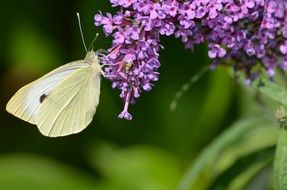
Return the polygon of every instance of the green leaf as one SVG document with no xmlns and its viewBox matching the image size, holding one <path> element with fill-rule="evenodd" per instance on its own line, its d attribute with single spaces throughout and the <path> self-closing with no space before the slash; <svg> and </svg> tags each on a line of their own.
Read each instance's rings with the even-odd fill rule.
<svg viewBox="0 0 287 190">
<path fill-rule="evenodd" d="M 98 189 L 97 184 L 94 179 L 90 176 L 86 175 L 80 171 L 66 166 L 65 165 L 44 157 L 40 156 L 27 155 L 19 154 L 14 154 L 12 155 L 5 155 L 0 157 L 0 189 L 11 190 L 29 190 L 33 189 L 48 190 L 94 190 Z"/>
<path fill-rule="evenodd" d="M 258 151 L 251 152 L 251 153 L 242 157 L 241 157 L 234 162 L 231 167 L 229 167 L 215 178 L 209 189 L 229 189 L 230 184 L 233 183 L 239 186 L 239 183 L 241 187 L 247 184 L 254 175 L 267 164 L 271 161 L 274 155 L 275 146 L 271 146 Z M 251 168 L 252 173 L 248 172 L 249 168 Z M 235 188 L 238 189 L 243 189 L 241 188 Z M 240 175 L 243 173 L 245 175 Z M 255 165 L 255 169 L 254 171 L 254 167 Z M 235 189 L 234 187 L 231 189 Z"/>
<path fill-rule="evenodd" d="M 277 84 L 276 83 L 264 78 L 260 78 L 262 79 L 257 79 L 253 84 L 253 86 L 259 90 L 262 93 L 273 99 L 273 100 L 286 106 L 287 106 L 287 92 L 284 88 Z"/>
<path fill-rule="evenodd" d="M 212 71 L 211 75 L 210 84 L 207 86 L 208 90 L 201 109 L 199 110 L 198 119 L 193 128 L 192 134 L 197 134 L 201 132 L 203 128 L 210 133 L 201 136 L 195 135 L 192 140 L 198 140 L 195 142 L 208 142 L 210 138 L 214 136 L 214 131 L 217 131 L 220 125 L 224 122 L 225 117 L 228 113 L 228 109 L 230 106 L 233 95 L 233 90 L 231 80 L 225 69 L 220 68 L 215 71 Z"/>
<path fill-rule="evenodd" d="M 287 188 L 287 131 L 284 129 L 282 129 L 281 134 L 278 140 L 277 146 L 275 159 L 274 163 L 275 177 L 275 183 L 276 189 L 281 190 L 286 190 Z"/>
<path fill-rule="evenodd" d="M 218 137 L 208 146 L 204 149 L 198 157 L 192 164 L 183 177 L 179 185 L 178 190 L 187 190 L 191 189 L 196 183 L 200 176 L 201 177 L 208 167 L 215 164 L 214 163 L 217 157 L 223 153 L 221 152 L 229 146 L 238 141 L 242 140 L 245 135 L 249 133 L 256 128 L 262 128 L 263 126 L 270 125 L 270 121 L 267 120 L 261 117 L 252 117 L 250 118 L 242 119 L 236 123 L 224 132 Z M 207 184 L 207 178 L 205 182 Z"/>
<path fill-rule="evenodd" d="M 95 151 L 91 152 L 91 156 L 89 156 L 91 162 L 101 174 L 104 182 L 103 189 L 145 190 L 174 190 L 180 175 L 180 166 L 178 161 L 173 154 L 169 154 L 159 149 L 153 148 L 146 146 L 134 146 L 127 148 L 117 148 L 103 144 L 98 146 Z"/>
</svg>

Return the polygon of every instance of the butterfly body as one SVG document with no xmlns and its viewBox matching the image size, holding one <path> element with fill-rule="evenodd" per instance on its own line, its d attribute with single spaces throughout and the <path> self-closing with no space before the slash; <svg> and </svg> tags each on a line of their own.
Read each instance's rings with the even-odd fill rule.
<svg viewBox="0 0 287 190">
<path fill-rule="evenodd" d="M 42 134 L 46 136 L 53 137 L 64 136 L 80 132 L 87 127 L 92 120 L 99 102 L 100 88 L 100 79 L 102 71 L 99 62 L 97 54 L 91 50 L 87 54 L 84 60 L 75 61 L 64 65 L 54 70 L 40 78 L 23 87 L 17 91 L 7 104 L 6 111 L 23 120 L 36 125 Z"/>
</svg>

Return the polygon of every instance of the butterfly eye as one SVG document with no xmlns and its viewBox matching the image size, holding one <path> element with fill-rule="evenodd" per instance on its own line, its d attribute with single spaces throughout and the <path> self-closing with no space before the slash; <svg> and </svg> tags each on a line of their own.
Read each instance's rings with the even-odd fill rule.
<svg viewBox="0 0 287 190">
<path fill-rule="evenodd" d="M 46 99 L 47 95 L 46 94 L 42 94 L 40 97 L 40 103 L 41 103 Z"/>
</svg>

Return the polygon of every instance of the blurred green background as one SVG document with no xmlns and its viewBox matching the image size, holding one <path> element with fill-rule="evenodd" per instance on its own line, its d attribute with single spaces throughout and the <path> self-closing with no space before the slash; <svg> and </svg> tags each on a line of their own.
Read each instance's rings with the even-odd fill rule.
<svg viewBox="0 0 287 190">
<path fill-rule="evenodd" d="M 108 0 L 89 0 L 81 1 L 69 0 L 40 2 L 35 0 L 16 1 L 11 0 L 1 2 L 0 84 L 1 91 L 0 112 L 1 129 L 0 134 L 0 189 L 7 190 L 45 189 L 62 190 L 85 189 L 102 190 L 148 190 L 199 189 L 272 189 L 272 161 L 274 153 L 274 147 L 279 131 L 272 119 L 272 114 L 255 92 L 247 88 L 241 88 L 224 67 L 208 73 L 189 89 L 179 101 L 176 111 L 170 111 L 169 106 L 175 94 L 186 81 L 210 63 L 205 46 L 196 47 L 193 53 L 189 50 L 185 50 L 180 40 L 172 38 L 161 38 L 164 48 L 160 53 L 160 78 L 150 93 L 144 93 L 130 109 L 134 119 L 130 122 L 116 118 L 124 106 L 119 97 L 119 91 L 111 88 L 111 82 L 103 78 L 100 103 L 92 124 L 81 133 L 63 138 L 46 138 L 38 132 L 37 127 L 22 121 L 5 112 L 5 104 L 19 88 L 55 68 L 70 61 L 84 58 L 85 54 L 80 35 L 76 16 L 76 12 L 81 13 L 82 25 L 87 44 L 91 42 L 97 32 L 101 34 L 95 44 L 95 49 L 110 47 L 111 39 L 104 36 L 102 29 L 94 26 L 93 17 L 99 10 L 103 12 L 114 12 Z"/>
</svg>

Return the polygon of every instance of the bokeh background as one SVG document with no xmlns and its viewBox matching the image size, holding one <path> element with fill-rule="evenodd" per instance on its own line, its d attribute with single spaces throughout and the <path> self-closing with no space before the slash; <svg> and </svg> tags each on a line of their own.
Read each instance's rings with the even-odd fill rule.
<svg viewBox="0 0 287 190">
<path fill-rule="evenodd" d="M 48 138 L 41 135 L 35 126 L 22 121 L 5 112 L 5 105 L 17 89 L 59 66 L 74 60 L 83 59 L 85 54 L 80 35 L 76 15 L 76 11 L 81 14 L 82 26 L 88 46 L 97 33 L 101 33 L 94 45 L 94 49 L 106 49 L 111 45 L 111 39 L 104 36 L 102 29 L 94 26 L 93 17 L 99 10 L 103 12 L 113 12 L 117 8 L 111 8 L 108 0 L 92 0 L 78 1 L 74 0 L 46 1 L 27 0 L 23 1 L 10 0 L 1 2 L 0 59 L 0 180 L 0 189 L 7 190 L 29 189 L 56 190 L 90 190 L 162 190 L 185 189 L 272 189 L 272 161 L 274 154 L 274 147 L 278 134 L 278 130 L 270 112 L 265 103 L 256 92 L 240 85 L 234 80 L 227 68 L 219 68 L 206 74 L 186 92 L 180 100 L 175 111 L 170 111 L 169 105 L 182 85 L 210 63 L 205 46 L 197 46 L 193 52 L 185 50 L 180 40 L 173 38 L 160 39 L 165 49 L 160 51 L 160 78 L 151 92 L 144 93 L 130 109 L 134 119 L 130 122 L 116 118 L 123 108 L 123 103 L 119 97 L 119 91 L 111 88 L 111 82 L 103 78 L 100 102 L 92 124 L 81 133 L 63 138 Z M 230 127 L 239 130 L 226 132 Z"/>
</svg>

